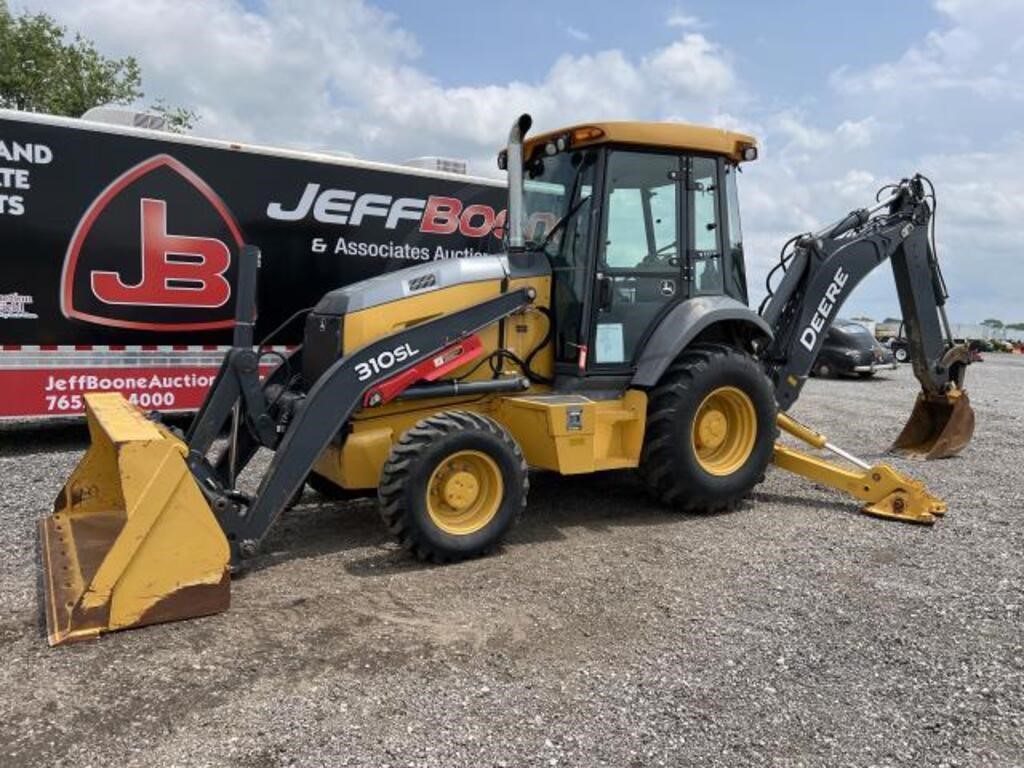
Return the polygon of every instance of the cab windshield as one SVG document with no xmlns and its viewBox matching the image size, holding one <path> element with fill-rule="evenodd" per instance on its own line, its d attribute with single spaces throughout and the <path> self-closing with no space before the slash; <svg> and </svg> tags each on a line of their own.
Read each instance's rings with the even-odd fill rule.
<svg viewBox="0 0 1024 768">
<path fill-rule="evenodd" d="M 550 258 L 560 254 L 566 231 L 572 229 L 571 224 L 587 206 L 593 192 L 593 181 L 596 152 L 580 150 L 535 157 L 524 166 L 523 230 L 527 248 L 544 251 Z"/>
</svg>

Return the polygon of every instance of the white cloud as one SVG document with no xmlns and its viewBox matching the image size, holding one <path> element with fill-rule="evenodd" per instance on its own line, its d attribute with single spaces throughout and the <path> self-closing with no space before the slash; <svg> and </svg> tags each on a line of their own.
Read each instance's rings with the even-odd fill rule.
<svg viewBox="0 0 1024 768">
<path fill-rule="evenodd" d="M 746 167 L 741 186 L 754 297 L 783 240 L 871 202 L 875 186 L 921 169 L 933 177 L 939 189 L 941 249 L 954 298 L 954 320 L 1017 312 L 1024 289 L 1018 243 L 1024 241 L 1024 187 L 1016 172 L 1024 163 L 1024 139 L 1014 133 L 1023 122 L 1024 13 L 1019 0 L 936 0 L 944 22 L 895 59 L 857 71 L 845 69 L 832 74 L 829 104 L 776 105 L 770 95 L 749 96 L 730 54 L 712 37 L 693 31 L 706 26 L 696 17 L 677 11 L 666 22 L 678 35 L 666 44 L 634 56 L 614 48 L 577 55 L 555 55 L 543 77 L 478 85 L 442 84 L 421 67 L 418 41 L 395 16 L 360 0 L 266 0 L 253 12 L 239 0 L 91 0 L 44 0 L 38 5 L 96 42 L 104 53 L 139 57 L 148 96 L 194 107 L 202 114 L 198 133 L 273 144 L 351 151 L 364 158 L 397 160 L 429 153 L 469 158 L 475 171 L 491 173 L 494 155 L 516 114 L 531 111 L 539 129 L 590 119 L 673 119 L 709 123 L 754 133 L 761 141 L 763 159 Z M 865 284 L 847 307 L 850 313 L 893 314 L 895 307 L 890 278 L 884 273 Z"/>
<path fill-rule="evenodd" d="M 698 99 L 714 99 L 725 95 L 736 86 L 736 78 L 731 66 L 718 46 L 707 40 L 703 35 L 696 33 L 687 33 L 682 38 L 655 52 L 643 61 L 644 68 L 656 79 L 656 83 L 666 90 L 667 95 Z"/>
<path fill-rule="evenodd" d="M 831 74 L 838 105 L 846 111 L 886 115 L 866 124 L 862 120 L 840 129 L 859 161 L 866 161 L 878 179 L 894 178 L 920 170 L 935 181 L 940 202 L 937 220 L 940 255 L 952 295 L 951 312 L 955 319 L 976 320 L 996 314 L 1024 318 L 1024 264 L 1019 255 L 1024 233 L 1024 186 L 1018 175 L 1024 161 L 1024 137 L 1018 132 L 1024 118 L 1024 5 L 1018 0 L 935 0 L 943 22 L 896 58 L 858 71 L 844 69 Z"/>
<path fill-rule="evenodd" d="M 590 34 L 573 26 L 567 26 L 566 31 L 568 36 L 578 41 L 585 42 L 589 42 L 591 38 Z"/>
<path fill-rule="evenodd" d="M 867 146 L 878 136 L 881 130 L 881 123 L 875 116 L 869 116 L 860 120 L 845 120 L 836 129 L 836 138 L 844 148 L 858 148 Z"/>
<path fill-rule="evenodd" d="M 1024 51 L 1020 46 L 1021 39 L 1022 5 L 1018 0 L 938 0 L 934 5 L 946 18 L 947 24 L 944 28 L 930 31 L 921 42 L 910 47 L 900 58 L 855 73 L 844 68 L 832 73 L 832 83 L 839 91 L 851 94 L 897 94 L 904 98 L 913 98 L 922 92 L 938 91 L 969 94 L 989 100 L 1024 100 L 1024 86 L 1019 75 L 1024 62 Z"/>
<path fill-rule="evenodd" d="M 327 3 L 314 0 L 267 0 L 259 13 L 250 12 L 237 0 L 154 0 L 144 4 L 126 0 L 96 0 L 85 5 L 75 0 L 47 0 L 43 5 L 68 26 L 97 41 L 104 52 L 136 55 L 141 61 L 147 94 L 194 107 L 201 115 L 197 133 L 245 140 L 352 151 L 359 156 L 397 159 L 419 154 L 451 154 L 485 162 L 488 170 L 514 116 L 529 110 L 540 127 L 587 119 L 658 116 L 661 104 L 700 119 L 731 100 L 736 77 L 721 49 L 698 34 L 688 34 L 639 60 L 614 49 L 576 56 L 565 54 L 555 59 L 545 76 L 536 82 L 512 81 L 481 86 L 443 85 L 416 66 L 419 48 L 415 38 L 401 27 L 397 18 L 360 0 Z"/>
<path fill-rule="evenodd" d="M 676 11 L 669 16 L 666 21 L 667 26 L 685 29 L 703 29 L 706 25 L 699 17 L 679 11 Z"/>
<path fill-rule="evenodd" d="M 810 125 L 803 114 L 786 110 L 775 116 L 774 127 L 781 137 L 788 140 L 786 145 L 787 149 L 810 150 L 823 150 L 830 144 L 830 138 L 827 133 Z"/>
</svg>

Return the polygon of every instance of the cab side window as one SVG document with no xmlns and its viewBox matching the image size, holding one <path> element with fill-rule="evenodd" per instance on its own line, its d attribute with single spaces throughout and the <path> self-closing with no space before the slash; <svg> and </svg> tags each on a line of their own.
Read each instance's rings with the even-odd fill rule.
<svg viewBox="0 0 1024 768">
<path fill-rule="evenodd" d="M 719 195 L 717 161 L 711 158 L 693 157 L 691 178 L 694 243 L 691 267 L 695 294 L 723 294 L 723 262 L 720 244 Z"/>
<path fill-rule="evenodd" d="M 729 295 L 744 303 L 748 302 L 745 268 L 745 263 L 737 183 L 738 167 L 727 163 L 725 170 L 726 196 L 728 216 L 728 247 L 725 292 Z"/>
</svg>

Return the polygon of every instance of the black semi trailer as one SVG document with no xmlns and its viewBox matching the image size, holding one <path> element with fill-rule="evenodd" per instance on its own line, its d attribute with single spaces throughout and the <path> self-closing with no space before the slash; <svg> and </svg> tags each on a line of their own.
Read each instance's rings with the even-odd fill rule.
<svg viewBox="0 0 1024 768">
<path fill-rule="evenodd" d="M 155 130 L 0 110 L 0 393 L 0 418 L 80 414 L 84 391 L 120 390 L 145 409 L 188 410 L 198 407 L 230 342 L 239 245 L 250 242 L 263 253 L 257 340 L 297 311 L 315 303 L 326 290 L 420 261 L 498 252 L 504 235 L 504 181 L 318 153 L 271 148 L 178 135 Z M 270 341 L 286 347 L 301 339 L 301 320 Z"/>
</svg>

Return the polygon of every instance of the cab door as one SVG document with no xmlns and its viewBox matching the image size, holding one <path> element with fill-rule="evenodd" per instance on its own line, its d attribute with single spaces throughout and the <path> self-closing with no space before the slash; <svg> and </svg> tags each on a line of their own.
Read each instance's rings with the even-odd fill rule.
<svg viewBox="0 0 1024 768">
<path fill-rule="evenodd" d="M 679 155 L 613 148 L 606 156 L 603 212 L 598 242 L 588 368 L 595 373 L 612 373 L 630 369 L 647 336 L 663 312 L 689 295 L 686 231 L 682 189 L 684 161 Z"/>
</svg>

